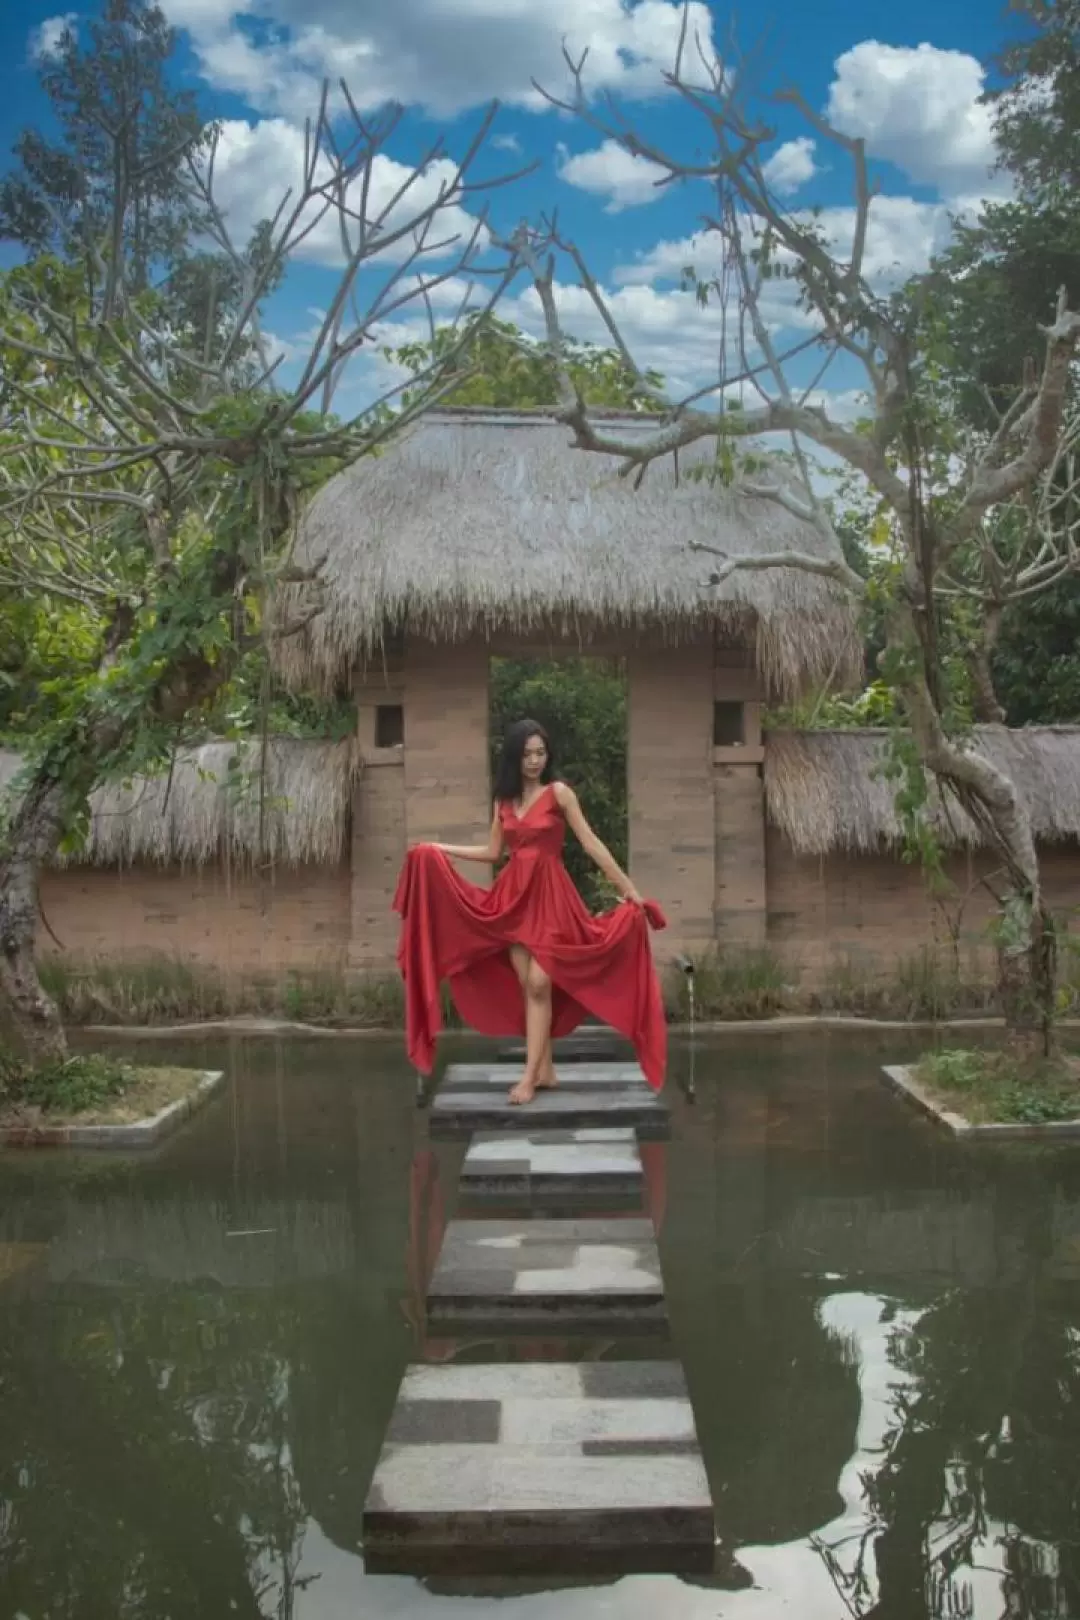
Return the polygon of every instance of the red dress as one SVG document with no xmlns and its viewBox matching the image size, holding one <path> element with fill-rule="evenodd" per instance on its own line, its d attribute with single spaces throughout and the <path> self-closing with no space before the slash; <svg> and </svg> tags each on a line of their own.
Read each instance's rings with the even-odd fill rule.
<svg viewBox="0 0 1080 1620">
<path fill-rule="evenodd" d="M 412 848 L 407 855 L 392 906 L 403 918 L 397 959 L 406 986 L 406 1039 L 410 1059 L 423 1074 L 431 1072 L 441 1023 L 440 984 L 447 979 L 462 1020 L 483 1035 L 523 1035 L 525 1027 L 522 988 L 508 955 L 511 944 L 522 944 L 552 980 L 552 1035 L 565 1036 L 591 1014 L 632 1041 L 642 1070 L 655 1090 L 663 1085 L 666 1063 L 666 1024 L 660 988 L 650 952 L 648 929 L 667 925 L 660 907 L 649 901 L 643 909 L 624 903 L 595 918 L 588 912 L 562 861 L 565 821 L 550 784 L 520 818 L 506 803 L 500 806 L 501 827 L 510 859 L 489 889 L 463 880 L 446 856 L 429 844 Z"/>
</svg>

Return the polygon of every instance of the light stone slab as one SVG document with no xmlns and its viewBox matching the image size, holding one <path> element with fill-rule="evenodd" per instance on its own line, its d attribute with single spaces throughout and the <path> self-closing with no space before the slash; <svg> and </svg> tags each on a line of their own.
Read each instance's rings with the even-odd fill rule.
<svg viewBox="0 0 1080 1620">
<path fill-rule="evenodd" d="M 366 1567 L 374 1572 L 532 1570 L 586 1568 L 610 1571 L 707 1572 L 713 1564 L 715 1534 L 712 1503 L 682 1369 L 676 1362 L 601 1362 L 411 1367 L 405 1375 L 364 1512 L 364 1548 Z"/>
<path fill-rule="evenodd" d="M 658 1254 L 651 1223 L 644 1218 L 574 1220 L 536 1219 L 518 1223 L 483 1220 L 450 1221 L 428 1293 L 429 1323 L 444 1328 L 480 1323 L 494 1327 L 533 1329 L 539 1323 L 579 1328 L 596 1327 L 649 1330 L 666 1328 L 667 1314 Z"/>
<path fill-rule="evenodd" d="M 528 1203 L 558 1203 L 563 1199 L 616 1200 L 640 1196 L 643 1182 L 642 1165 L 634 1131 L 626 1127 L 587 1128 L 520 1134 L 481 1134 L 473 1138 L 462 1167 L 461 1193 L 481 1201 L 522 1200 Z"/>
</svg>

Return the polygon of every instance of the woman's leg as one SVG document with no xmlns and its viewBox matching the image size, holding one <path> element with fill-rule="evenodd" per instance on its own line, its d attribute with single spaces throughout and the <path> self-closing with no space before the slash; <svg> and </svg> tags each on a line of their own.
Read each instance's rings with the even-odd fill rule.
<svg viewBox="0 0 1080 1620">
<path fill-rule="evenodd" d="M 529 970 L 532 959 L 524 946 L 512 945 L 509 951 L 510 959 L 521 984 L 526 1004 L 526 1027 L 528 1027 L 528 1000 L 526 988 Z M 553 1053 L 549 1020 L 548 1033 L 543 1057 L 535 1089 L 554 1089 L 558 1083 L 553 1061 Z"/>
<path fill-rule="evenodd" d="M 510 1094 L 510 1101 L 517 1103 L 529 1103 L 538 1089 L 551 1088 L 556 1082 L 551 1051 L 551 982 L 547 975 L 521 946 L 513 946 L 510 953 L 511 959 L 523 987 L 525 1002 L 526 1044 L 526 1063 L 523 1078 Z"/>
</svg>

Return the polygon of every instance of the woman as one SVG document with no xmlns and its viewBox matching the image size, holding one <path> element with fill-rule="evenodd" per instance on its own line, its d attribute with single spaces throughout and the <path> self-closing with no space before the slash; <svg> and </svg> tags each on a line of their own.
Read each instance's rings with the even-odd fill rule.
<svg viewBox="0 0 1080 1620">
<path fill-rule="evenodd" d="M 398 959 L 406 986 L 407 1041 L 411 1059 L 422 1072 L 430 1072 L 441 1019 L 440 984 L 446 978 L 463 1020 L 484 1035 L 526 1034 L 526 1070 L 509 1098 L 520 1105 L 556 1084 L 551 1043 L 592 1014 L 632 1040 L 647 1078 L 657 1090 L 663 1083 L 666 1058 L 666 1028 L 660 989 L 649 951 L 648 926 L 663 927 L 666 921 L 656 904 L 645 901 L 586 821 L 574 791 L 555 777 L 550 740 L 541 724 L 525 719 L 508 728 L 496 779 L 494 814 L 487 843 L 480 845 L 419 844 L 409 850 L 393 904 L 403 919 Z M 567 824 L 625 902 L 597 917 L 590 916 L 561 860 Z M 497 864 L 505 852 L 510 859 L 489 890 L 464 881 L 450 863 L 454 860 Z"/>
</svg>

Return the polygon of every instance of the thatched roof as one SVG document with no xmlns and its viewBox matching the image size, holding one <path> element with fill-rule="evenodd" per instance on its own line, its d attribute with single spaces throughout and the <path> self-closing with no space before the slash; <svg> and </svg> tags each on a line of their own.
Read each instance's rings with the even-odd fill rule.
<svg viewBox="0 0 1080 1620">
<path fill-rule="evenodd" d="M 827 731 L 772 731 L 766 738 L 764 777 L 769 817 L 799 854 L 822 855 L 834 851 L 869 853 L 899 845 L 904 834 L 894 805 L 895 785 L 884 779 L 881 769 L 887 736 L 885 731 L 867 729 Z M 1080 727 L 1034 727 L 1014 730 L 989 726 L 976 728 L 977 746 L 1006 769 L 1028 802 L 1036 835 L 1044 842 L 1080 838 Z M 981 833 L 952 800 L 946 811 L 935 786 L 930 784 L 930 818 L 945 845 L 975 847 L 983 842 Z"/>
<path fill-rule="evenodd" d="M 690 548 L 695 541 L 737 555 L 791 548 L 823 555 L 821 534 L 770 501 L 686 475 L 716 453 L 706 442 L 650 466 L 640 489 L 618 475 L 618 460 L 572 449 L 568 429 L 541 412 L 441 411 L 421 419 L 382 454 L 361 460 L 326 484 L 313 499 L 302 522 L 296 561 L 310 565 L 322 559 L 327 606 L 302 633 L 288 638 L 278 647 L 279 666 L 289 685 L 329 688 L 378 645 L 388 621 L 440 639 L 454 639 L 477 627 L 520 633 L 537 629 L 588 636 L 590 627 L 661 627 L 674 637 L 710 619 L 756 640 L 759 664 L 775 692 L 789 694 L 832 675 L 843 680 L 861 664 L 860 647 L 850 608 L 828 580 L 790 569 L 733 574 L 718 592 L 707 583 L 716 560 Z M 641 417 L 611 419 L 622 434 L 649 432 Z M 296 617 L 306 587 L 292 587 L 287 616 Z"/>
<path fill-rule="evenodd" d="M 73 859 L 80 863 L 128 866 L 138 863 L 203 865 L 221 859 L 241 866 L 263 858 L 285 865 L 338 862 L 344 854 L 357 757 L 353 744 L 282 738 L 269 744 L 264 789 L 260 795 L 260 745 L 256 740 L 239 751 L 233 742 L 212 742 L 179 755 L 172 773 L 101 787 L 91 798 L 91 825 L 87 846 Z M 4 813 L 4 799 L 22 764 L 17 754 L 0 749 L 0 821 Z M 260 796 L 263 803 L 263 843 L 260 849 Z"/>
</svg>

